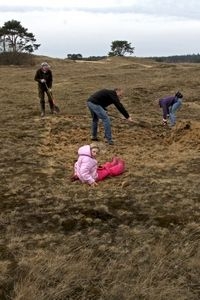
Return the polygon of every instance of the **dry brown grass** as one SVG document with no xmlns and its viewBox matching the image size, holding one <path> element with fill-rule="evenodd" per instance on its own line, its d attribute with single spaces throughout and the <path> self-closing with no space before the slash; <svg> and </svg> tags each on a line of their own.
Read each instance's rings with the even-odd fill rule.
<svg viewBox="0 0 200 300">
<path fill-rule="evenodd" d="M 45 57 L 35 57 L 36 67 L 27 67 L 1 66 L 1 76 L 0 99 L 2 110 L 0 119 L 1 125 L 1 168 L 0 213 L 0 300 L 73 300 L 78 299 L 119 300 L 198 300 L 200 296 L 200 253 L 199 206 L 200 192 L 199 183 L 200 121 L 199 81 L 200 73 L 198 64 L 162 64 L 140 59 L 114 58 L 98 62 L 75 62 Z M 71 183 L 70 178 L 78 147 L 90 141 L 90 118 L 85 101 L 92 92 L 102 88 L 113 88 L 120 85 L 127 92 L 123 102 L 138 124 L 130 125 L 123 120 L 114 108 L 110 107 L 109 112 L 112 116 L 113 135 L 117 143 L 112 147 L 106 146 L 103 141 L 103 129 L 100 125 L 102 153 L 99 158 L 100 164 L 115 155 L 120 156 L 126 161 L 127 170 L 122 176 L 105 180 L 95 188 L 91 188 L 78 182 Z M 53 91 L 61 110 L 61 114 L 52 116 L 48 112 L 44 119 L 40 118 L 36 84 L 33 80 L 36 69 L 44 59 L 52 65 L 54 76 Z M 159 97 L 176 92 L 179 89 L 184 95 L 184 104 L 177 116 L 177 126 L 172 130 L 165 129 L 160 125 L 161 113 L 156 101 Z"/>
</svg>

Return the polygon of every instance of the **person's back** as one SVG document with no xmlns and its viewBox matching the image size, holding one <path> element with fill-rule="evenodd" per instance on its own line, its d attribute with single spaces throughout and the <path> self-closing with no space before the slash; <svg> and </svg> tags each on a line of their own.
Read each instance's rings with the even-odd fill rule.
<svg viewBox="0 0 200 300">
<path fill-rule="evenodd" d="M 102 107 L 106 107 L 116 102 L 117 101 L 119 101 L 116 93 L 115 90 L 103 89 L 96 92 L 89 97 L 88 101 L 98 105 L 101 105 Z"/>
<path fill-rule="evenodd" d="M 129 118 L 129 114 L 128 113 L 120 101 L 120 99 L 123 95 L 123 90 L 119 88 L 117 88 L 113 90 L 107 89 L 103 89 L 96 92 L 92 95 L 89 97 L 88 102 L 92 102 L 94 104 L 99 105 L 105 109 L 107 107 L 112 104 L 116 105 L 115 106 L 124 117 L 128 119 Z"/>
<path fill-rule="evenodd" d="M 160 99 L 159 102 L 160 107 L 166 106 L 167 107 L 171 106 L 173 103 L 175 99 L 175 96 L 167 96 L 165 97 Z"/>
</svg>

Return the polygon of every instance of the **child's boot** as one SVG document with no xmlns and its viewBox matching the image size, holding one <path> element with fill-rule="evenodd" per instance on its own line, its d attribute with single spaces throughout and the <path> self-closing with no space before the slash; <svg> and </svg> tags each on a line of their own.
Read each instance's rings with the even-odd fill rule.
<svg viewBox="0 0 200 300">
<path fill-rule="evenodd" d="M 110 168 L 110 175 L 113 176 L 117 176 L 121 174 L 125 171 L 125 164 L 123 160 L 119 160 L 117 164 Z"/>
<path fill-rule="evenodd" d="M 116 157 L 114 157 L 111 162 L 107 162 L 102 165 L 102 167 L 106 168 L 110 168 L 117 164 L 118 162 L 118 158 Z"/>
</svg>

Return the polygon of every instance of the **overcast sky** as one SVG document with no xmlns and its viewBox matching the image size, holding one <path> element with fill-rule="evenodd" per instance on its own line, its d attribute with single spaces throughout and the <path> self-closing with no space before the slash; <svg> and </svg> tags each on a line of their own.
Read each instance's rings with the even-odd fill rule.
<svg viewBox="0 0 200 300">
<path fill-rule="evenodd" d="M 41 0 L 0 0 L 0 26 L 4 26 L 4 23 L 13 19 L 19 21 L 22 26 L 35 35 L 36 42 L 42 44 L 34 54 L 62 58 L 66 58 L 68 54 L 81 54 L 85 57 L 92 56 L 106 56 L 111 49 L 112 40 L 127 40 L 135 50 L 134 55 L 139 57 L 154 56 L 165 56 L 187 54 L 196 54 L 200 52 L 200 0 L 181 0 L 177 1 L 171 0 Z"/>
</svg>

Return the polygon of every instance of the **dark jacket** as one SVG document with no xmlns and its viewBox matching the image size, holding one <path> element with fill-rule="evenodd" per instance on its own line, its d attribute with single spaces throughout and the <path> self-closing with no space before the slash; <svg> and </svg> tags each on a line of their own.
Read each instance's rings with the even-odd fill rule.
<svg viewBox="0 0 200 300">
<path fill-rule="evenodd" d="M 177 102 L 178 98 L 175 96 L 169 96 L 164 98 L 163 98 L 159 100 L 159 106 L 162 107 L 163 111 L 163 118 L 166 119 L 168 114 L 169 114 L 169 109 L 173 104 Z"/>
<path fill-rule="evenodd" d="M 115 90 L 102 89 L 91 95 L 87 101 L 99 105 L 105 109 L 106 109 L 106 107 L 112 104 L 116 105 L 115 106 L 123 116 L 127 119 L 129 118 L 129 114 L 128 113 L 120 101 L 118 96 Z"/>
<path fill-rule="evenodd" d="M 44 89 L 42 90 L 46 90 L 45 83 L 41 83 L 40 81 L 41 79 L 45 79 L 46 81 L 46 85 L 47 83 L 48 88 L 52 88 L 52 84 L 53 80 L 52 71 L 50 70 L 45 71 L 47 72 L 43 72 L 43 71 L 41 68 L 37 70 L 35 75 L 34 80 L 38 82 L 39 88 Z"/>
</svg>

